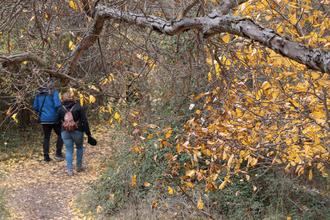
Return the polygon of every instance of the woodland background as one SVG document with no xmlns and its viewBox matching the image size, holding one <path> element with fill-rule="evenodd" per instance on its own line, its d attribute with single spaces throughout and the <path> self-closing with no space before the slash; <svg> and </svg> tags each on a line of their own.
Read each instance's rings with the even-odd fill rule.
<svg viewBox="0 0 330 220">
<path fill-rule="evenodd" d="M 114 152 L 107 162 L 108 170 L 78 199 L 82 211 L 92 216 L 112 216 L 136 203 L 141 205 L 136 209 L 147 210 L 141 217 L 168 218 L 281 219 L 325 219 L 330 217 L 329 183 L 330 77 L 330 2 L 326 0 L 239 0 L 235 1 L 199 0 L 103 0 L 99 1 L 85 0 L 2 0 L 0 7 L 0 160 L 4 161 L 14 157 L 27 157 L 25 149 L 20 147 L 24 135 L 34 135 L 38 126 L 31 106 L 36 90 L 50 78 L 54 79 L 60 91 L 72 90 L 86 108 L 94 126 L 102 138 L 102 130 L 111 131 Z M 41 153 L 38 144 L 34 143 L 33 153 Z M 0 198 L 0 218 L 3 203 Z M 108 142 L 105 137 L 98 142 Z"/>
</svg>

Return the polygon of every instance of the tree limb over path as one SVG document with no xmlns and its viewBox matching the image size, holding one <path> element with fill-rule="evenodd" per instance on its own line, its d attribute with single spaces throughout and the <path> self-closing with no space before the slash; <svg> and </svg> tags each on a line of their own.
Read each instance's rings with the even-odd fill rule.
<svg viewBox="0 0 330 220">
<path fill-rule="evenodd" d="M 62 73 L 58 71 L 55 71 L 51 69 L 47 69 L 48 65 L 46 61 L 40 58 L 34 54 L 29 52 L 23 52 L 25 53 L 13 54 L 15 55 L 5 56 L 1 55 L 0 58 L 0 63 L 2 63 L 2 66 L 5 67 L 12 65 L 20 64 L 22 62 L 27 61 L 32 62 L 36 64 L 40 67 L 42 67 L 45 69 L 41 69 L 42 72 L 50 74 L 52 76 L 57 77 L 63 79 L 68 79 L 72 81 L 77 81 L 76 79 L 70 76 L 65 73 Z"/>
<path fill-rule="evenodd" d="M 154 30 L 160 33 L 172 36 L 189 30 L 196 29 L 203 32 L 205 37 L 221 33 L 228 33 L 259 42 L 262 45 L 269 48 L 282 55 L 306 66 L 311 69 L 326 73 L 330 73 L 330 52 L 319 49 L 312 49 L 300 43 L 286 39 L 275 32 L 274 30 L 262 27 L 249 18 L 245 18 L 229 15 L 227 15 L 232 8 L 247 1 L 248 0 L 239 0 L 235 1 L 225 0 L 215 10 L 208 15 L 203 17 L 188 18 L 186 17 L 179 20 L 166 20 L 160 17 L 129 12 L 125 12 L 114 8 L 103 5 L 96 5 L 94 12 L 94 21 L 89 31 L 85 36 L 71 55 L 71 59 L 68 68 L 65 70 L 68 74 L 73 69 L 83 52 L 93 45 L 101 32 L 103 27 L 104 21 L 111 19 Z"/>
</svg>

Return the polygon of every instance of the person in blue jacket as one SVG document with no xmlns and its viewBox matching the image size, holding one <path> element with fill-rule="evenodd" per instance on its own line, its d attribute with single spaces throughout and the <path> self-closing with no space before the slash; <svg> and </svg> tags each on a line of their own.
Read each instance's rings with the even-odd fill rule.
<svg viewBox="0 0 330 220">
<path fill-rule="evenodd" d="M 33 104 L 33 108 L 37 113 L 39 117 L 39 121 L 42 126 L 44 135 L 43 142 L 43 147 L 44 161 L 48 162 L 52 160 L 49 155 L 49 149 L 50 143 L 51 131 L 54 130 L 57 136 L 56 151 L 55 160 L 65 160 L 62 154 L 63 142 L 61 136 L 61 127 L 58 121 L 58 115 L 57 111 L 61 106 L 61 102 L 59 96 L 59 92 L 54 88 L 54 84 L 51 80 L 46 86 L 39 88 Z"/>
</svg>

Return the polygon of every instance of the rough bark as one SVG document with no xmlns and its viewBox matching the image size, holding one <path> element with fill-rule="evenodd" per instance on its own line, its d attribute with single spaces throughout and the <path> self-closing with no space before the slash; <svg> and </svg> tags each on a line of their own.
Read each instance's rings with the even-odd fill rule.
<svg viewBox="0 0 330 220">
<path fill-rule="evenodd" d="M 279 35 L 273 30 L 260 26 L 250 19 L 229 15 L 222 15 L 229 12 L 231 8 L 247 1 L 245 0 L 238 0 L 236 1 L 224 1 L 217 9 L 207 16 L 203 17 L 187 18 L 183 18 L 179 20 L 166 20 L 160 17 L 129 12 L 124 12 L 117 9 L 101 5 L 96 6 L 95 11 L 95 21 L 91 28 L 72 55 L 68 70 L 72 70 L 82 53 L 95 43 L 98 36 L 101 32 L 105 20 L 111 19 L 154 30 L 160 33 L 172 36 L 188 30 L 195 29 L 202 31 L 205 37 L 215 34 L 224 33 L 230 33 L 248 39 L 256 41 L 282 55 L 305 65 L 311 69 L 322 72 L 330 73 L 330 52 L 319 49 L 313 49 L 299 43 L 287 39 Z"/>
</svg>

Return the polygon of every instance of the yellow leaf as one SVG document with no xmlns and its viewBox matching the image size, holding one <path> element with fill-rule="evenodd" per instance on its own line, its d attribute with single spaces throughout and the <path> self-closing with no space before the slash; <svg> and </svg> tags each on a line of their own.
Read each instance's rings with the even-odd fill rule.
<svg viewBox="0 0 330 220">
<path fill-rule="evenodd" d="M 291 24 L 296 25 L 297 23 L 297 18 L 295 14 L 293 14 L 289 19 L 291 23 Z"/>
<path fill-rule="evenodd" d="M 75 47 L 74 43 L 70 40 L 68 46 L 68 47 L 71 51 L 75 49 Z"/>
<path fill-rule="evenodd" d="M 10 117 L 17 123 L 18 123 L 17 114 L 17 113 L 14 114 Z"/>
<path fill-rule="evenodd" d="M 157 208 L 158 204 L 157 200 L 154 200 L 152 203 L 151 207 L 154 209 L 155 208 Z"/>
<path fill-rule="evenodd" d="M 103 211 L 103 207 L 99 205 L 98 205 L 96 209 L 96 211 L 98 214 L 102 212 Z"/>
<path fill-rule="evenodd" d="M 171 137 L 173 130 L 171 129 L 167 131 L 165 135 L 165 138 L 168 139 Z"/>
<path fill-rule="evenodd" d="M 185 182 L 185 185 L 190 188 L 194 188 L 194 184 L 190 182 Z"/>
<path fill-rule="evenodd" d="M 208 74 L 208 81 L 211 82 L 212 80 L 212 73 L 210 71 Z"/>
<path fill-rule="evenodd" d="M 187 171 L 186 172 L 186 176 L 193 177 L 195 175 L 196 171 L 194 170 L 189 170 Z"/>
<path fill-rule="evenodd" d="M 204 204 L 202 199 L 200 196 L 197 203 L 197 208 L 201 210 L 202 209 L 204 208 Z"/>
<path fill-rule="evenodd" d="M 179 144 L 178 145 L 177 143 L 176 148 L 177 153 L 181 153 L 183 150 L 182 146 Z"/>
<path fill-rule="evenodd" d="M 82 94 L 79 94 L 80 105 L 83 106 L 84 104 L 84 98 Z"/>
<path fill-rule="evenodd" d="M 310 114 L 318 123 L 319 123 L 323 124 L 326 120 L 326 115 L 324 111 L 320 109 L 320 110 L 317 109 Z"/>
<path fill-rule="evenodd" d="M 134 146 L 133 148 L 132 146 L 132 150 L 133 152 L 138 154 L 142 153 L 142 148 L 138 146 Z"/>
<path fill-rule="evenodd" d="M 287 219 L 288 220 L 292 220 L 292 217 L 291 216 L 287 216 L 286 220 Z"/>
<path fill-rule="evenodd" d="M 258 159 L 256 158 L 251 157 L 251 161 L 250 164 L 252 167 L 256 165 L 258 161 Z"/>
<path fill-rule="evenodd" d="M 294 87 L 296 91 L 301 92 L 307 92 L 309 86 L 308 82 L 306 82 L 300 83 L 302 82 L 299 83 Z"/>
<path fill-rule="evenodd" d="M 313 178 L 313 174 L 311 169 L 310 168 L 308 176 L 308 180 L 311 181 Z"/>
<path fill-rule="evenodd" d="M 243 116 L 243 112 L 240 108 L 236 108 L 235 112 L 237 117 L 242 117 Z"/>
<path fill-rule="evenodd" d="M 89 97 L 89 103 L 95 103 L 96 101 L 95 97 L 91 95 Z"/>
<path fill-rule="evenodd" d="M 120 121 L 121 119 L 121 117 L 119 113 L 117 112 L 115 112 L 114 117 L 115 120 Z"/>
<path fill-rule="evenodd" d="M 271 88 L 271 86 L 269 82 L 267 81 L 263 82 L 263 83 L 261 87 L 264 91 L 265 91 Z"/>
<path fill-rule="evenodd" d="M 259 89 L 256 94 L 256 100 L 260 100 L 263 94 L 263 90 L 261 89 Z"/>
<path fill-rule="evenodd" d="M 222 190 L 224 189 L 227 184 L 227 180 L 223 181 L 219 186 L 219 189 Z"/>
<path fill-rule="evenodd" d="M 234 154 L 232 154 L 229 159 L 227 163 L 227 167 L 230 168 L 233 160 L 234 158 Z"/>
<path fill-rule="evenodd" d="M 78 10 L 78 7 L 74 0 L 70 0 L 69 3 L 69 7 L 76 11 Z"/>
<path fill-rule="evenodd" d="M 226 43 L 228 43 L 230 40 L 230 35 L 229 34 L 225 34 L 222 38 L 222 40 Z"/>
<path fill-rule="evenodd" d="M 151 184 L 148 182 L 144 182 L 144 185 L 145 187 L 149 187 Z"/>
<path fill-rule="evenodd" d="M 174 191 L 172 187 L 168 186 L 168 193 L 169 195 L 173 195 L 174 193 Z"/>
<path fill-rule="evenodd" d="M 132 187 L 136 187 L 137 183 L 137 179 L 136 175 L 133 175 L 131 179 L 131 185 Z"/>
<path fill-rule="evenodd" d="M 317 72 L 312 72 L 311 74 L 311 78 L 314 80 L 319 79 L 321 76 L 321 74 Z"/>
</svg>

